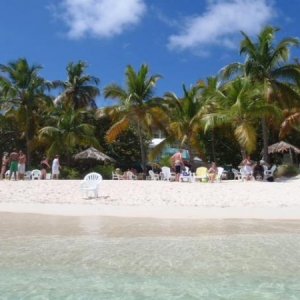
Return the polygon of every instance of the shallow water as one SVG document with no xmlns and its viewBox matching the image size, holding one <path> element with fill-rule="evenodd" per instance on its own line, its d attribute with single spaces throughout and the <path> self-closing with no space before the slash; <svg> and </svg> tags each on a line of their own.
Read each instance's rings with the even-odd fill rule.
<svg viewBox="0 0 300 300">
<path fill-rule="evenodd" d="M 217 220 L 202 220 L 196 221 L 93 217 L 66 217 L 23 214 L 8 214 L 0 214 L 0 299 L 208 299 L 300 299 L 300 221 Z"/>
</svg>

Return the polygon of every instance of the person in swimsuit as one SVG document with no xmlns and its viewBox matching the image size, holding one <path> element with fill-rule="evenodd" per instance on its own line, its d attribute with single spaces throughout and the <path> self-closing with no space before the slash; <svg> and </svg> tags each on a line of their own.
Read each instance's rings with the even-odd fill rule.
<svg viewBox="0 0 300 300">
<path fill-rule="evenodd" d="M 252 173 L 252 163 L 250 157 L 250 155 L 247 155 L 245 159 L 243 161 L 244 167 L 244 171 L 246 175 L 246 180 L 250 180 L 250 177 Z"/>
<path fill-rule="evenodd" d="M 11 179 L 12 175 L 13 173 L 14 175 L 15 180 L 17 180 L 18 163 L 19 155 L 16 149 L 14 148 L 12 152 L 10 154 L 10 169 L 9 180 Z"/>
<path fill-rule="evenodd" d="M 41 162 L 40 161 L 41 167 L 41 178 L 39 179 L 43 180 L 46 179 L 47 170 L 49 170 L 51 168 L 48 162 L 48 160 L 45 156 Z"/>
<path fill-rule="evenodd" d="M 174 166 L 175 170 L 175 181 L 177 181 L 179 182 L 181 170 L 181 167 L 185 165 L 184 164 L 182 160 L 182 151 L 180 148 L 171 158 L 171 164 Z"/>
<path fill-rule="evenodd" d="M 8 153 L 6 152 L 3 153 L 2 161 L 1 170 L 0 179 L 3 179 L 7 168 L 8 162 L 9 164 L 9 160 Z"/>
<path fill-rule="evenodd" d="M 208 174 L 208 178 L 210 183 L 213 183 L 218 173 L 218 170 L 215 162 L 212 162 L 211 166 L 208 171 L 207 174 Z"/>
</svg>

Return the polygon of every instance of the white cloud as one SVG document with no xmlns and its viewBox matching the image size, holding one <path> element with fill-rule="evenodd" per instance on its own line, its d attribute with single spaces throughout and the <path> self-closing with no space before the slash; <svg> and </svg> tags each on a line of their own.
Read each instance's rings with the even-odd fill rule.
<svg viewBox="0 0 300 300">
<path fill-rule="evenodd" d="M 234 47 L 235 43 L 237 37 L 241 38 L 240 30 L 245 31 L 247 35 L 257 34 L 263 25 L 267 24 L 276 14 L 274 9 L 270 1 L 264 0 L 207 0 L 207 7 L 202 15 L 186 18 L 179 34 L 170 36 L 168 43 L 169 48 L 179 50 L 190 49 L 194 51 L 197 49 L 205 49 L 213 45 L 220 45 L 220 47 L 225 47 L 230 48 Z"/>
<path fill-rule="evenodd" d="M 56 7 L 56 16 L 62 19 L 66 23 L 69 28 L 68 35 L 71 38 L 81 38 L 87 35 L 99 37 L 111 37 L 120 34 L 128 28 L 140 22 L 140 21 L 146 10 L 146 6 L 143 0 L 67 0 L 63 0 L 59 7 Z"/>
</svg>

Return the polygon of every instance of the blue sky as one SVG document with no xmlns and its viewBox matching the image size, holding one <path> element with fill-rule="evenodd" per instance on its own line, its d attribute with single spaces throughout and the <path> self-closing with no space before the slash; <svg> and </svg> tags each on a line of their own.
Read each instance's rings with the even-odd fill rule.
<svg viewBox="0 0 300 300">
<path fill-rule="evenodd" d="M 89 64 L 88 73 L 100 79 L 100 89 L 112 82 L 124 85 L 124 70 L 129 63 L 137 70 L 143 62 L 149 65 L 151 75 L 159 74 L 164 77 L 158 81 L 156 92 L 160 97 L 167 91 L 174 91 L 178 96 L 182 95 L 182 84 L 189 86 L 201 79 L 217 74 L 224 65 L 242 59 L 239 55 L 239 45 L 241 38 L 240 29 L 254 37 L 263 25 L 270 24 L 281 28 L 278 39 L 288 36 L 300 37 L 300 28 L 298 18 L 300 7 L 300 0 L 132 0 L 0 0 L 0 63 L 5 64 L 20 57 L 26 57 L 28 62 L 43 65 L 42 76 L 49 80 L 66 80 L 66 66 L 68 62 L 82 60 Z M 99 96 L 98 106 L 107 105 L 113 103 Z M 299 56 L 299 49 L 294 49 L 291 57 Z"/>
</svg>

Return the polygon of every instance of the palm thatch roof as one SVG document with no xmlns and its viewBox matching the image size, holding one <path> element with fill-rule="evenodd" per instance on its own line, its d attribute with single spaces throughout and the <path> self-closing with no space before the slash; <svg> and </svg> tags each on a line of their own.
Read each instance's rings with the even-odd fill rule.
<svg viewBox="0 0 300 300">
<path fill-rule="evenodd" d="M 93 159 L 103 161 L 108 160 L 112 162 L 116 162 L 115 159 L 112 158 L 98 150 L 92 147 L 89 148 L 75 155 L 74 156 L 74 157 L 76 160 L 81 159 Z"/>
<path fill-rule="evenodd" d="M 292 145 L 286 142 L 282 141 L 278 143 L 276 143 L 274 144 L 269 146 L 268 149 L 269 154 L 274 153 L 282 153 L 288 151 L 290 152 L 291 151 L 295 152 L 296 154 L 300 154 L 300 149 L 295 146 Z"/>
</svg>

